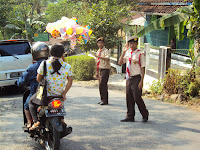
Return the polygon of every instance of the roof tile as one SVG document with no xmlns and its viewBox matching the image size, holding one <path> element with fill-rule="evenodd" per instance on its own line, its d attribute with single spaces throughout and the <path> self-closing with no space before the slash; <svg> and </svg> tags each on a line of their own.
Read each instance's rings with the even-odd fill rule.
<svg viewBox="0 0 200 150">
<path fill-rule="evenodd" d="M 139 12 L 150 13 L 154 13 L 169 14 L 175 12 L 177 9 L 181 7 L 181 6 L 174 5 L 170 6 L 166 5 L 138 5 L 137 9 L 138 8 L 137 12 L 138 11 Z"/>
</svg>

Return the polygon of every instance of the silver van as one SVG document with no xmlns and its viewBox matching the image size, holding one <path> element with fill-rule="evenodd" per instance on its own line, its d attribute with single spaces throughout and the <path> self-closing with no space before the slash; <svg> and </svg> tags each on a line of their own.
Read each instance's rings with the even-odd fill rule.
<svg viewBox="0 0 200 150">
<path fill-rule="evenodd" d="M 29 65 L 32 63 L 31 46 L 28 40 L 4 40 L 0 41 L 0 87 L 14 85 L 16 80 L 19 78 Z"/>
</svg>

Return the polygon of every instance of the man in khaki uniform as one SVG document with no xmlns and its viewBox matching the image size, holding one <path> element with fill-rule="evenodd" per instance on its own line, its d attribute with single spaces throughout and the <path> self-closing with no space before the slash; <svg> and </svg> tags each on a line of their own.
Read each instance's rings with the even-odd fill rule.
<svg viewBox="0 0 200 150">
<path fill-rule="evenodd" d="M 101 100 L 102 101 L 97 104 L 103 105 L 107 105 L 108 103 L 108 88 L 107 83 L 109 78 L 110 68 L 110 55 L 108 49 L 107 50 L 104 46 L 104 38 L 102 37 L 97 39 L 97 44 L 99 48 L 95 56 L 97 59 L 97 78 L 99 78 L 99 88 Z"/>
<path fill-rule="evenodd" d="M 134 36 L 128 39 L 128 43 L 124 45 L 123 51 L 118 63 L 120 65 L 126 63 L 126 94 L 127 110 L 127 114 L 125 119 L 121 120 L 121 122 L 134 122 L 135 120 L 134 115 L 135 117 L 135 103 L 137 104 L 140 112 L 143 118 L 142 122 L 147 122 L 148 120 L 149 113 L 141 96 L 142 96 L 143 81 L 144 77 L 145 69 L 145 58 L 143 53 L 141 53 L 139 49 L 137 49 L 138 42 L 138 38 Z"/>
</svg>

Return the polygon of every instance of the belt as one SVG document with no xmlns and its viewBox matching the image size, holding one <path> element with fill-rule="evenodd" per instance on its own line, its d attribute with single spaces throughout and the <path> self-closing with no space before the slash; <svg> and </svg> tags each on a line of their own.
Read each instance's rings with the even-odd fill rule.
<svg viewBox="0 0 200 150">
<path fill-rule="evenodd" d="M 99 68 L 100 72 L 102 70 L 109 70 L 111 69 L 102 68 L 104 69 Z"/>
<path fill-rule="evenodd" d="M 130 75 L 130 79 L 137 78 L 137 77 L 141 77 L 140 73 L 139 75 L 131 76 Z"/>
</svg>

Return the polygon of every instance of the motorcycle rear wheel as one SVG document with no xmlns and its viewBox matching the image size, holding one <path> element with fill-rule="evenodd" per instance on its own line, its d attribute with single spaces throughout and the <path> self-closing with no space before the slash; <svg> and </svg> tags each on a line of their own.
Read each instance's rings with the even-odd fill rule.
<svg viewBox="0 0 200 150">
<path fill-rule="evenodd" d="M 54 128 L 53 127 L 53 132 L 54 133 L 50 134 L 49 135 L 48 141 L 46 141 L 45 146 L 46 150 L 59 150 L 60 144 L 60 132 L 59 132 Z"/>
</svg>

